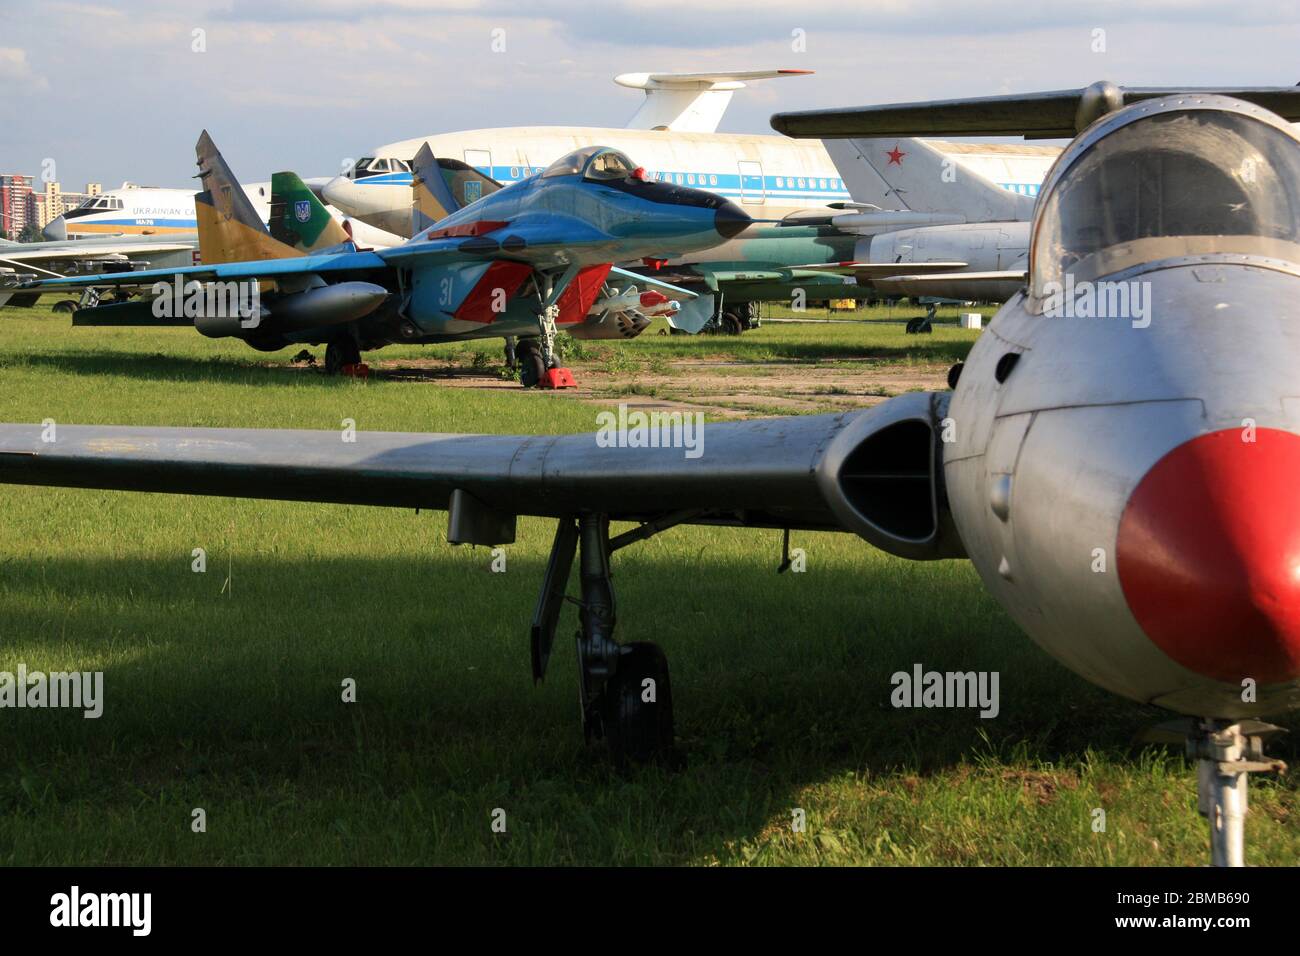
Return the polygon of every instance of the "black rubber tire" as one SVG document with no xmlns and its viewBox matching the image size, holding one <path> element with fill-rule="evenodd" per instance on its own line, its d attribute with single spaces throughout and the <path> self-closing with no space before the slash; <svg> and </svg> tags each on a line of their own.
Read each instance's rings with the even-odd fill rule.
<svg viewBox="0 0 1300 956">
<path fill-rule="evenodd" d="M 358 364 L 361 360 L 360 350 L 355 341 L 350 337 L 339 337 L 327 343 L 325 358 L 325 372 L 329 375 L 339 375 L 345 366 Z"/>
<path fill-rule="evenodd" d="M 623 646 L 615 674 L 607 683 L 601 698 L 601 718 L 605 735 L 615 765 L 647 763 L 671 755 L 674 739 L 674 719 L 668 663 L 664 653 L 658 645 L 648 642 L 634 642 Z M 654 680 L 654 702 L 644 701 L 643 681 Z"/>
<path fill-rule="evenodd" d="M 724 334 L 731 335 L 740 335 L 744 330 L 744 324 L 739 316 L 732 312 L 725 312 L 721 318 L 721 330 Z"/>
<path fill-rule="evenodd" d="M 79 306 L 77 300 L 65 299 L 55 303 L 52 309 L 53 312 L 60 313 L 72 313 L 78 310 Z"/>
<path fill-rule="evenodd" d="M 540 344 L 534 340 L 523 340 L 516 345 L 516 360 L 518 367 L 520 383 L 526 388 L 536 387 L 546 372 L 546 368 L 542 355 Z"/>
</svg>

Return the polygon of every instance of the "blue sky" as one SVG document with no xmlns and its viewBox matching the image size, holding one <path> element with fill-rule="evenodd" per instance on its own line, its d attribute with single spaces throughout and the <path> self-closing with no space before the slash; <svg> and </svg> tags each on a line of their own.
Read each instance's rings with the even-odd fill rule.
<svg viewBox="0 0 1300 956">
<path fill-rule="evenodd" d="M 1211 3 L 1198 0 L 1072 3 L 798 0 L 603 2 L 599 0 L 533 0 L 529 6 L 501 0 L 312 0 L 182 0 L 99 3 L 0 1 L 0 171 L 38 173 L 49 158 L 65 188 L 77 189 L 87 180 L 181 186 L 193 175 L 193 143 L 207 127 L 243 180 L 263 180 L 276 169 L 292 168 L 307 176 L 327 175 L 374 145 L 429 133 L 494 126 L 551 125 L 622 126 L 639 105 L 641 93 L 615 86 L 611 77 L 620 72 L 793 68 L 816 70 L 814 77 L 759 83 L 737 94 L 723 122 L 724 131 L 768 133 L 768 115 L 777 110 L 1063 88 L 1104 78 L 1131 85 L 1287 85 L 1300 81 L 1300 1 Z M 505 52 L 492 52 L 493 30 L 504 30 Z M 195 30 L 203 30 L 206 52 L 193 51 Z M 1104 31 L 1105 51 L 1095 51 L 1098 30 Z M 798 30 L 806 49 L 793 49 Z"/>
</svg>

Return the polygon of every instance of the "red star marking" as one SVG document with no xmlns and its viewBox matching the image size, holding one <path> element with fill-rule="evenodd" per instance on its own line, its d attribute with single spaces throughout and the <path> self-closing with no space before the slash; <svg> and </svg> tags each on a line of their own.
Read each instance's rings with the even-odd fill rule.
<svg viewBox="0 0 1300 956">
<path fill-rule="evenodd" d="M 896 145 L 893 150 L 887 152 L 886 154 L 889 158 L 889 163 L 892 165 L 897 165 L 901 166 L 901 160 L 907 154 L 899 150 L 898 146 Z"/>
</svg>

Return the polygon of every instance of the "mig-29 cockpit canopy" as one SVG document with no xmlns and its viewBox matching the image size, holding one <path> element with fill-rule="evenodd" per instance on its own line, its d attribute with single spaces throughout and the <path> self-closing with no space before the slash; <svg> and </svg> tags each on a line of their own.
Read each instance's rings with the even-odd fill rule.
<svg viewBox="0 0 1300 956">
<path fill-rule="evenodd" d="M 542 178 L 580 174 L 588 181 L 617 180 L 627 179 L 632 176 L 638 167 L 621 151 L 608 147 L 590 146 L 573 152 L 555 161 L 540 174 Z"/>
<path fill-rule="evenodd" d="M 1031 257 L 1031 290 L 1037 299 L 1051 283 L 1064 284 L 1068 273 L 1076 283 L 1173 260 L 1251 257 L 1300 265 L 1300 144 L 1292 128 L 1259 106 L 1222 96 L 1170 97 L 1134 105 L 1099 120 L 1062 154 L 1050 173 L 1040 196 Z"/>
</svg>

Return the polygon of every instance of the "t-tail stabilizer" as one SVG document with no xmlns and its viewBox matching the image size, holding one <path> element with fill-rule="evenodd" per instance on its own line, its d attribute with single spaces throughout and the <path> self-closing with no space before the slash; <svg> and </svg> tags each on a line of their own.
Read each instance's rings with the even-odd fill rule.
<svg viewBox="0 0 1300 956">
<path fill-rule="evenodd" d="M 735 91 L 743 89 L 748 81 L 795 76 L 808 75 L 814 71 L 799 69 L 780 69 L 717 73 L 626 73 L 615 76 L 615 84 L 645 91 L 645 101 L 627 125 L 629 129 L 664 130 L 693 133 L 715 133 Z"/>
</svg>

